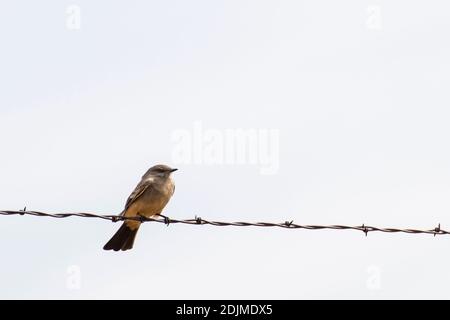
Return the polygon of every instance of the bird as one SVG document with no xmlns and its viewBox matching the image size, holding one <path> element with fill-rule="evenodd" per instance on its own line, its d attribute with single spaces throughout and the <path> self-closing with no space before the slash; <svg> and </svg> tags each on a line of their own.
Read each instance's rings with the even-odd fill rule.
<svg viewBox="0 0 450 320">
<path fill-rule="evenodd" d="M 175 184 L 170 174 L 178 170 L 162 164 L 153 166 L 142 176 L 141 180 L 126 201 L 125 207 L 120 215 L 126 217 L 140 217 L 151 218 L 161 213 L 164 208 L 171 198 L 175 190 Z M 125 251 L 133 248 L 135 238 L 140 226 L 141 221 L 131 220 L 125 220 L 123 224 L 109 241 L 103 247 L 104 250 Z"/>
</svg>

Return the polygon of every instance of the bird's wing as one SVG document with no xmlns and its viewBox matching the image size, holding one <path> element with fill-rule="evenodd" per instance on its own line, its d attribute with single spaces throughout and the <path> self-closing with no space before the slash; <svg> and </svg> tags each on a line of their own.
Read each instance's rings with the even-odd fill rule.
<svg viewBox="0 0 450 320">
<path fill-rule="evenodd" d="M 122 214 L 124 214 L 126 211 L 131 205 L 133 203 L 150 187 L 151 189 L 152 181 L 146 180 L 145 181 L 141 181 L 136 187 L 129 197 L 128 198 L 126 202 L 125 208 Z"/>
</svg>

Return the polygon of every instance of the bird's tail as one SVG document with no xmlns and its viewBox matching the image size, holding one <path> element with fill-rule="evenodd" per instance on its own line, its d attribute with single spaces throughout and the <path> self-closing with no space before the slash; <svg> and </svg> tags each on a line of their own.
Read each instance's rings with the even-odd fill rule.
<svg viewBox="0 0 450 320">
<path fill-rule="evenodd" d="M 126 222 L 124 222 L 117 232 L 114 235 L 105 245 L 103 248 L 105 250 L 113 250 L 115 251 L 132 249 L 133 245 L 137 232 L 139 228 L 139 223 L 135 228 L 135 225 L 133 229 L 128 226 Z"/>
</svg>

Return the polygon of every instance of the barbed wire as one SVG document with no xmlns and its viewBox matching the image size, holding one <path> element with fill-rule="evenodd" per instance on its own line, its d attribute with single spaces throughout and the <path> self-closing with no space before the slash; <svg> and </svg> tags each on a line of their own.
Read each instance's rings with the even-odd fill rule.
<svg viewBox="0 0 450 320">
<path fill-rule="evenodd" d="M 11 210 L 0 211 L 0 215 L 28 215 L 41 217 L 64 218 L 71 217 L 96 218 L 115 222 L 129 220 L 133 220 L 143 222 L 152 222 L 163 223 L 169 226 L 170 224 L 209 225 L 222 227 L 226 226 L 245 227 L 275 227 L 289 229 L 320 230 L 351 230 L 362 231 L 366 235 L 371 232 L 396 233 L 419 234 L 445 235 L 449 235 L 450 231 L 443 230 L 440 224 L 436 227 L 432 229 L 414 229 L 408 228 L 404 229 L 394 228 L 386 228 L 370 226 L 363 224 L 359 226 L 335 225 L 302 225 L 294 223 L 292 220 L 279 223 L 263 222 L 230 222 L 212 221 L 206 220 L 196 216 L 192 219 L 182 219 L 184 220 L 175 219 L 162 215 L 157 215 L 157 218 L 147 218 L 142 216 L 126 217 L 119 215 L 104 215 L 80 212 L 76 213 L 54 213 L 54 214 L 36 211 L 27 211 L 26 207 L 22 210 L 15 211 Z"/>
</svg>

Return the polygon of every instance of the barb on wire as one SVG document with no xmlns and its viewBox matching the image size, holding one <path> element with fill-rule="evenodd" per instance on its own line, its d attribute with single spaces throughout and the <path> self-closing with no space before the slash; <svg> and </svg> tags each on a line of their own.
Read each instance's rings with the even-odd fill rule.
<svg viewBox="0 0 450 320">
<path fill-rule="evenodd" d="M 220 227 L 226 226 L 245 227 L 249 226 L 258 227 L 276 227 L 290 229 L 321 230 L 351 230 L 362 231 L 366 236 L 370 232 L 397 233 L 418 234 L 449 235 L 450 231 L 443 230 L 440 224 L 436 227 L 432 229 L 413 229 L 383 228 L 371 226 L 367 226 L 363 224 L 359 226 L 333 225 L 302 225 L 294 223 L 292 220 L 279 223 L 261 222 L 225 222 L 205 220 L 200 217 L 196 216 L 192 219 L 177 220 L 160 214 L 157 218 L 147 218 L 142 216 L 126 217 L 119 215 L 102 215 L 90 213 L 56 213 L 52 214 L 36 211 L 27 211 L 26 207 L 22 210 L 16 211 L 8 210 L 0 211 L 0 215 L 29 215 L 42 217 L 63 218 L 71 217 L 96 218 L 115 222 L 127 220 L 133 220 L 143 222 L 154 222 L 163 223 L 167 225 L 172 224 L 205 225 L 219 226 Z"/>
</svg>

